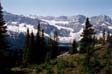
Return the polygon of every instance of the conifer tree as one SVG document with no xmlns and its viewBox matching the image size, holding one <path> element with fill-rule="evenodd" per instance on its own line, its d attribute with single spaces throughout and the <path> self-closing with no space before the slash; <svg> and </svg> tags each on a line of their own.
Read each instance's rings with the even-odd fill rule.
<svg viewBox="0 0 112 74">
<path fill-rule="evenodd" d="M 106 33 L 104 28 L 103 32 L 103 36 L 102 34 L 103 38 L 103 43 L 101 44 L 105 45 L 106 39 Z"/>
<path fill-rule="evenodd" d="M 80 52 L 82 53 L 86 53 L 85 59 L 83 61 L 83 65 L 81 66 L 83 66 L 82 70 L 83 68 L 83 73 L 81 74 L 92 74 L 91 71 L 92 73 L 92 69 L 91 65 L 92 67 L 91 62 L 90 60 L 92 56 L 92 52 L 94 52 L 91 50 L 94 50 L 94 35 L 95 33 L 93 27 L 92 29 L 92 24 L 90 24 L 89 19 L 88 17 L 86 20 L 86 21 L 84 29 L 82 34 L 82 38 L 80 42 Z"/>
<path fill-rule="evenodd" d="M 23 51 L 23 66 L 27 66 L 27 63 L 28 65 L 30 58 L 29 60 L 30 56 L 29 58 L 30 46 L 30 38 L 29 29 L 27 29 L 27 31 L 25 43 L 25 47 Z"/>
<path fill-rule="evenodd" d="M 94 38 L 93 38 L 95 33 L 91 23 L 89 22 L 89 18 L 87 18 L 86 21 L 85 26 L 83 32 L 81 36 L 82 36 L 82 38 L 80 42 L 80 52 L 85 53 L 83 52 L 87 52 L 92 49 L 89 49 L 89 47 L 93 46 Z"/>
<path fill-rule="evenodd" d="M 41 61 L 40 62 L 41 58 L 41 50 L 40 45 L 41 39 L 40 32 L 41 34 L 40 30 L 41 32 L 40 23 L 39 21 L 37 28 L 37 31 L 35 43 L 35 48 L 32 53 L 33 54 L 34 54 L 33 58 L 34 56 L 33 61 L 35 64 L 39 64 Z"/>
<path fill-rule="evenodd" d="M 0 4 L 0 57 L 3 57 L 1 56 L 5 53 L 3 53 L 5 50 L 7 46 L 6 41 L 6 29 L 5 22 L 3 18 L 3 13 L 1 3 Z"/>
<path fill-rule="evenodd" d="M 35 60 L 33 60 L 35 56 L 34 52 L 35 48 L 35 37 L 33 31 L 32 31 L 30 35 L 30 39 L 29 50 L 30 48 L 29 52 L 30 60 L 29 60 L 31 64 L 33 61 Z"/>
<path fill-rule="evenodd" d="M 52 54 L 53 44 L 53 40 L 51 39 L 51 35 L 49 39 L 48 37 L 47 46 L 47 48 L 45 60 L 46 62 L 50 60 L 52 58 Z"/>
<path fill-rule="evenodd" d="M 110 36 L 111 38 L 110 33 L 108 30 L 107 35 L 106 43 L 108 43 L 110 40 Z"/>
<path fill-rule="evenodd" d="M 1 5 L 1 1 L 0 3 L 0 74 L 4 74 L 3 73 L 5 74 L 7 72 L 6 67 L 8 70 L 8 58 L 7 53 L 9 46 L 8 45 L 6 32 L 7 32 L 6 28 L 8 27 L 5 26 L 5 22 L 3 17 L 3 13 L 2 9 L 3 9 Z"/>
<path fill-rule="evenodd" d="M 52 58 L 56 58 L 59 52 L 58 45 L 58 32 L 56 30 L 54 33 L 54 38 L 53 45 L 52 54 Z"/>
<path fill-rule="evenodd" d="M 41 55 L 40 53 L 41 57 L 41 61 L 44 62 L 45 61 L 46 51 L 47 53 L 46 48 L 46 44 L 44 36 L 44 30 L 42 28 L 41 39 L 40 45 L 41 53 L 40 51 Z"/>
<path fill-rule="evenodd" d="M 106 67 L 105 71 L 107 71 L 104 73 L 108 74 L 107 73 L 111 74 L 112 72 L 112 35 L 111 37 L 110 32 L 108 32 L 107 37 L 107 44 L 106 42 L 107 46 L 106 53 L 105 52 L 106 60 Z"/>
<path fill-rule="evenodd" d="M 74 40 L 72 44 L 72 47 L 69 51 L 70 55 L 71 54 L 77 53 L 77 49 L 78 45 L 76 41 Z"/>
<path fill-rule="evenodd" d="M 35 39 L 35 37 L 33 31 L 31 33 L 30 40 L 31 44 L 30 42 L 30 48 L 33 49 L 34 49 Z"/>
</svg>

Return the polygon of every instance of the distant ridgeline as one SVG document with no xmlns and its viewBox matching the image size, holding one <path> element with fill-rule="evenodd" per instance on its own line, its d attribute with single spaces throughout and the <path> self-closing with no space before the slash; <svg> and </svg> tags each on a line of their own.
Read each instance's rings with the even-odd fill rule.
<svg viewBox="0 0 112 74">
<path fill-rule="evenodd" d="M 51 36 L 54 32 L 55 31 L 57 31 L 59 36 L 60 36 L 60 39 L 59 39 L 61 43 L 60 47 L 67 46 L 65 47 L 69 47 L 72 45 L 68 46 L 70 45 L 68 44 L 72 42 L 74 38 L 78 41 L 80 39 L 80 35 L 82 32 L 86 18 L 86 16 L 80 15 L 72 16 L 70 17 L 66 16 L 52 17 L 54 16 L 48 17 L 43 17 L 35 16 L 35 17 L 19 15 L 11 14 L 13 13 L 4 12 L 4 18 L 6 22 L 7 26 L 7 27 L 9 38 L 8 40 L 10 41 L 12 48 L 17 49 L 22 49 L 24 46 L 24 36 L 26 33 L 27 28 L 28 28 L 35 33 L 36 33 L 36 30 L 38 22 L 41 22 L 41 25 L 40 25 L 42 29 L 44 29 L 46 39 Z M 100 16 L 96 16 L 90 17 L 90 21 L 95 28 L 96 32 L 96 35 L 101 36 L 100 34 L 102 33 L 104 29 L 107 31 L 111 32 L 112 34 L 112 21 L 110 17 L 105 15 L 98 15 Z"/>
</svg>

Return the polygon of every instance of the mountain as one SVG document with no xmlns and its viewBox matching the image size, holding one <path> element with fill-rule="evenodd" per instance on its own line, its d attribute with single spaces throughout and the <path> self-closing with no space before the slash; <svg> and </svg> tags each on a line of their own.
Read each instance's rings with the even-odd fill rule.
<svg viewBox="0 0 112 74">
<path fill-rule="evenodd" d="M 4 12 L 4 18 L 6 22 L 8 32 L 7 32 L 9 36 L 9 41 L 10 41 L 12 46 L 14 47 L 12 48 L 22 48 L 24 45 L 25 36 L 27 28 L 29 28 L 31 33 L 31 31 L 33 31 L 35 35 L 37 31 L 37 29 L 36 31 L 38 23 L 40 22 L 42 29 L 44 29 L 45 33 L 45 36 L 48 37 L 52 37 L 55 30 L 56 31 L 57 31 L 59 35 L 59 42 L 62 43 L 70 43 L 74 40 L 72 39 L 80 40 L 80 35 L 83 30 L 84 24 L 85 24 L 86 16 L 82 15 L 70 16 L 58 16 L 60 17 L 49 16 L 43 17 L 45 16 L 34 16 L 32 15 L 28 16 L 18 15 L 6 12 Z M 112 19 L 108 16 L 104 15 L 100 15 L 98 16 L 94 16 L 90 17 L 90 21 L 93 25 L 95 29 L 97 34 L 99 35 L 104 29 L 107 31 L 108 31 L 112 32 Z"/>
</svg>

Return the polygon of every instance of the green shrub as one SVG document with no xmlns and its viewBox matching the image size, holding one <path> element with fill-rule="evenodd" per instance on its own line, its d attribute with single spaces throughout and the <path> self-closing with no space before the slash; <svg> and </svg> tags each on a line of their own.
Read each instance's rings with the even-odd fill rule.
<svg viewBox="0 0 112 74">
<path fill-rule="evenodd" d="M 64 71 L 65 73 L 65 69 L 69 68 L 73 68 L 75 66 L 73 61 L 67 61 L 60 59 L 57 61 L 57 68 L 58 74 L 65 74 Z"/>
</svg>

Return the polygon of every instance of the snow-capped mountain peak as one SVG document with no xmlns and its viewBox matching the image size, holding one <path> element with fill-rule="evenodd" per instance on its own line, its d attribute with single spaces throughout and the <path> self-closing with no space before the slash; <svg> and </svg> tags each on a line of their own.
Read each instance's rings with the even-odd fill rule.
<svg viewBox="0 0 112 74">
<path fill-rule="evenodd" d="M 70 16 L 61 16 L 57 17 L 49 16 L 43 17 L 45 16 L 29 16 L 17 15 L 6 12 L 4 12 L 4 18 L 6 22 L 8 32 L 10 35 L 10 36 L 14 35 L 12 36 L 16 35 L 15 39 L 19 37 L 16 36 L 20 36 L 16 34 L 26 33 L 27 28 L 29 28 L 31 32 L 32 31 L 33 31 L 35 35 L 37 31 L 37 26 L 39 21 L 41 25 L 42 30 L 43 28 L 45 32 L 45 35 L 49 37 L 51 37 L 49 36 L 55 32 L 53 31 L 57 31 L 59 36 L 59 41 L 64 43 L 67 42 L 65 43 L 70 43 L 74 40 L 72 39 L 80 40 L 80 35 L 83 30 L 83 28 L 85 24 L 86 16 L 82 15 Z M 93 26 L 95 27 L 95 32 L 96 30 L 97 34 L 102 32 L 104 29 L 109 31 L 112 32 L 112 20 L 109 16 L 103 15 L 98 15 L 100 16 L 96 16 L 90 17 L 90 21 Z"/>
</svg>

